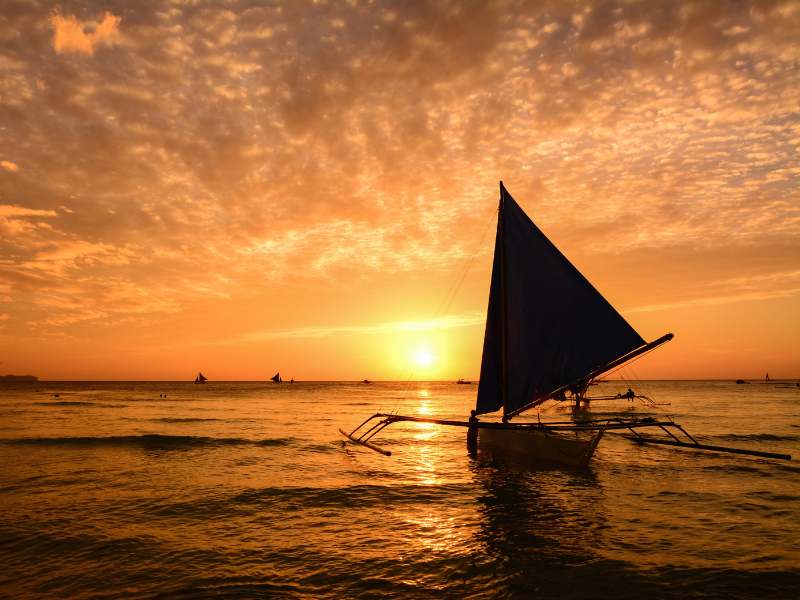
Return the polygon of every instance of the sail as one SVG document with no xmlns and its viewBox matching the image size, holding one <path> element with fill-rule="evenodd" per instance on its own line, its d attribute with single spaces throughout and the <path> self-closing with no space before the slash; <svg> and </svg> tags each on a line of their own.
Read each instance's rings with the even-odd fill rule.
<svg viewBox="0 0 800 600">
<path fill-rule="evenodd" d="M 195 382 L 199 383 L 203 383 L 208 380 L 207 379 L 201 372 L 198 372 L 198 374 L 195 380 Z"/>
<path fill-rule="evenodd" d="M 282 381 L 281 377 L 279 372 L 278 371 L 271 379 L 272 381 L 276 383 L 281 383 Z"/>
<path fill-rule="evenodd" d="M 572 382 L 579 381 L 593 371 L 645 344 L 642 338 L 544 235 L 517 204 L 501 183 L 501 197 L 476 411 L 479 415 L 503 408 L 505 415 Z"/>
</svg>

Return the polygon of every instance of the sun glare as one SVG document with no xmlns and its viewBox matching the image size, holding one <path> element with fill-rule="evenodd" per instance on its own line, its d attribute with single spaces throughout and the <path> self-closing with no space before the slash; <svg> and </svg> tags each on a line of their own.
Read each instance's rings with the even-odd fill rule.
<svg viewBox="0 0 800 600">
<path fill-rule="evenodd" d="M 434 361 L 434 357 L 432 353 L 429 349 L 425 348 L 421 348 L 416 350 L 413 357 L 415 364 L 422 367 L 427 367 L 432 365 Z"/>
</svg>

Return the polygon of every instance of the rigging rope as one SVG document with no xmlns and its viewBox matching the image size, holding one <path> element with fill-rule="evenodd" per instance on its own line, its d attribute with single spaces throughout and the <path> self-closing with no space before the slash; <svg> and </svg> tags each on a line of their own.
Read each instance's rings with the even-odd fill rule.
<svg viewBox="0 0 800 600">
<path fill-rule="evenodd" d="M 443 299 L 439 307 L 434 314 L 434 319 L 438 319 L 445 315 L 452 305 L 477 258 L 485 244 L 487 235 L 494 221 L 494 216 L 497 212 L 497 208 L 490 201 L 486 201 L 492 206 L 487 222 L 477 243 L 474 247 L 471 253 L 464 258 L 461 266 L 460 273 L 453 281 Z M 416 370 L 412 367 L 408 372 L 404 391 L 409 391 L 412 386 L 417 382 L 413 380 Z"/>
</svg>

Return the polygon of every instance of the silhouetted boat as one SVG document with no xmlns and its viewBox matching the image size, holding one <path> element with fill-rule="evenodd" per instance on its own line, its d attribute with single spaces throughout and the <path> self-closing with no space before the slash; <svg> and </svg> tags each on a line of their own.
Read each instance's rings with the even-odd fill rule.
<svg viewBox="0 0 800 600">
<path fill-rule="evenodd" d="M 38 382 L 38 377 L 31 375 L 17 375 L 9 374 L 7 375 L 0 375 L 0 383 L 5 382 Z"/>
<path fill-rule="evenodd" d="M 362 382 L 362 383 L 367 384 L 373 383 L 370 380 L 366 379 L 365 378 Z"/>
<path fill-rule="evenodd" d="M 783 455 L 701 445 L 673 420 L 613 418 L 554 422 L 510 423 L 511 419 L 549 400 L 565 400 L 568 393 L 577 405 L 586 400 L 586 392 L 595 379 L 672 339 L 671 333 L 647 343 L 533 223 L 507 191 L 501 181 L 497 229 L 481 367 L 476 406 L 467 422 L 381 413 L 371 416 L 349 433 L 340 429 L 341 433 L 353 441 L 385 454 L 390 453 L 369 441 L 385 427 L 395 422 L 423 422 L 468 428 L 468 443 L 496 455 L 503 454 L 517 462 L 544 461 L 580 466 L 589 462 L 604 432 L 608 430 L 628 430 L 636 442 L 673 445 L 685 447 L 787 458 Z M 667 439 L 640 436 L 636 429 L 657 428 L 671 435 Z M 478 421 L 477 416 L 502 410 L 501 422 Z M 688 441 L 680 441 L 670 430 L 685 435 Z"/>
<path fill-rule="evenodd" d="M 195 384 L 204 384 L 207 382 L 207 378 L 200 372 L 198 372 L 198 374 L 195 380 L 194 381 Z"/>
<path fill-rule="evenodd" d="M 269 379 L 275 383 L 282 383 L 283 380 L 282 379 L 279 372 L 278 372 L 271 378 Z"/>
<path fill-rule="evenodd" d="M 459 379 L 456 383 L 458 384 L 465 385 L 471 384 L 472 382 L 468 380 L 463 379 Z"/>
</svg>

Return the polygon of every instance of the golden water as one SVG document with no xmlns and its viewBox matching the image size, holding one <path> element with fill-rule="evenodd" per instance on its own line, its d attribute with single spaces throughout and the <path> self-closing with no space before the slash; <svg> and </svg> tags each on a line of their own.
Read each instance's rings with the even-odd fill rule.
<svg viewBox="0 0 800 600">
<path fill-rule="evenodd" d="M 797 463 L 634 445 L 618 437 L 605 436 L 588 470 L 522 469 L 469 457 L 464 430 L 421 424 L 395 424 L 375 440 L 394 451 L 391 458 L 344 442 L 337 427 L 351 427 L 378 410 L 464 419 L 474 403 L 476 387 L 451 384 L 213 383 L 202 386 L 185 383 L 43 383 L 0 387 L 0 595 L 66 597 L 235 596 L 288 597 L 616 597 L 793 597 L 800 588 L 800 468 Z M 792 453 L 800 460 L 800 387 L 757 384 L 738 386 L 730 382 L 643 382 L 634 388 L 670 405 L 647 409 L 638 404 L 633 415 L 670 415 L 707 443 Z M 629 384 L 604 383 L 602 393 L 623 391 Z M 606 414 L 611 407 L 597 404 L 593 414 Z M 626 401 L 615 408 L 629 414 Z"/>
</svg>

